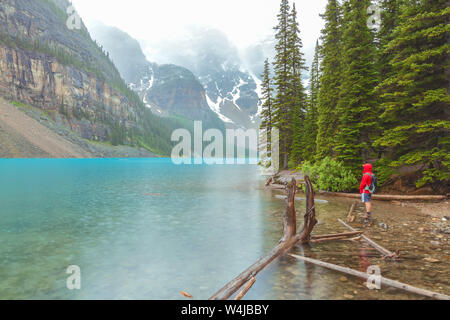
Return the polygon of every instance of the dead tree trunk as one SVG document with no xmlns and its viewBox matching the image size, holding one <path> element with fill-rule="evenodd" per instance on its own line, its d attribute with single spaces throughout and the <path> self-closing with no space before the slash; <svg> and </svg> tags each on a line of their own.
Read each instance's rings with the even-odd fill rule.
<svg viewBox="0 0 450 320">
<path fill-rule="evenodd" d="M 436 201 L 443 200 L 447 199 L 447 195 L 416 195 L 412 196 L 402 195 L 384 195 L 374 194 L 372 196 L 372 200 L 391 201 L 423 201 L 432 200 Z M 322 192 L 323 194 L 336 197 L 355 198 L 359 199 L 362 196 L 359 194 L 339 193 L 333 192 Z"/>
<path fill-rule="evenodd" d="M 444 294 L 434 292 L 424 289 L 419 288 L 406 284 L 380 276 L 380 284 L 384 284 L 395 288 L 404 290 L 413 293 L 420 295 L 426 296 L 432 298 L 442 300 L 450 300 L 450 297 Z M 290 256 L 294 258 L 327 268 L 333 270 L 341 272 L 361 278 L 366 280 L 370 279 L 371 275 L 366 273 L 355 270 L 349 268 L 336 265 L 328 263 L 318 260 L 300 256 L 291 254 Z"/>
<path fill-rule="evenodd" d="M 283 222 L 283 229 L 284 235 L 282 240 L 286 241 L 295 236 L 296 232 L 296 219 L 295 200 L 295 196 L 297 187 L 295 179 L 292 179 L 291 184 L 287 186 L 288 194 L 286 200 L 286 208 L 284 213 Z"/>
<path fill-rule="evenodd" d="M 234 300 L 242 300 L 242 299 L 252 287 L 256 281 L 254 277 L 252 277 L 245 286 L 243 290 L 236 296 Z"/>
<path fill-rule="evenodd" d="M 311 182 L 308 176 L 305 176 L 306 190 L 306 213 L 304 217 L 304 224 L 303 229 L 300 234 L 300 239 L 301 243 L 309 242 L 311 233 L 314 227 L 317 223 L 315 212 L 314 190 Z"/>
<path fill-rule="evenodd" d="M 287 204 L 283 219 L 283 237 L 273 249 L 264 257 L 259 260 L 235 278 L 228 283 L 210 298 L 210 300 L 227 300 L 243 286 L 253 278 L 262 270 L 277 258 L 291 249 L 299 243 L 309 242 L 310 238 L 310 234 L 314 226 L 317 222 L 315 218 L 314 191 L 311 183 L 308 177 L 305 177 L 307 192 L 307 205 L 305 217 L 305 226 L 300 234 L 296 236 L 296 215 L 295 206 L 296 180 L 292 178 L 292 181 L 288 188 Z"/>
</svg>

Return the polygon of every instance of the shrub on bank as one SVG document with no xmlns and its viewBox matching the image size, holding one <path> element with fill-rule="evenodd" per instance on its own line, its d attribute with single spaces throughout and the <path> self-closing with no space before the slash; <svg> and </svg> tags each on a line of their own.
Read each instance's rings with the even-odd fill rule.
<svg viewBox="0 0 450 320">
<path fill-rule="evenodd" d="M 299 169 L 304 175 L 308 175 L 316 190 L 319 190 L 335 192 L 350 192 L 355 190 L 359 185 L 358 179 L 352 171 L 345 168 L 342 162 L 335 160 L 330 157 L 327 157 L 322 160 L 313 164 L 310 162 L 304 162 Z"/>
</svg>

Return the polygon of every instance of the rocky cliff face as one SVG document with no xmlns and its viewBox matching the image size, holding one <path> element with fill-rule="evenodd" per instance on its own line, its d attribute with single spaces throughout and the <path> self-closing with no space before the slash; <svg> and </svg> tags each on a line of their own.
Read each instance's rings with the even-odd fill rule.
<svg viewBox="0 0 450 320">
<path fill-rule="evenodd" d="M 53 58 L 42 54 L 25 51 L 21 49 L 5 47 L 0 45 L 0 95 L 12 100 L 17 100 L 50 112 L 66 123 L 76 132 L 86 139 L 104 141 L 108 139 L 108 126 L 104 124 L 109 119 L 114 122 L 120 122 L 129 127 L 135 126 L 132 120 L 137 116 L 135 109 L 126 98 L 104 81 L 77 69 L 71 66 L 64 66 Z"/>
<path fill-rule="evenodd" d="M 122 143 L 130 143 L 129 132 L 144 134 L 150 128 L 143 126 L 153 119 L 142 119 L 149 116 L 142 111 L 143 107 L 138 98 L 127 87 L 113 63 L 103 51 L 91 38 L 85 26 L 81 24 L 81 29 L 70 30 L 66 25 L 67 18 L 66 9 L 70 4 L 65 0 L 1 0 L 0 5 L 0 94 L 8 99 L 20 101 L 47 111 L 58 121 L 62 122 L 86 139 L 103 141 L 110 140 L 115 131 L 120 131 Z"/>
</svg>

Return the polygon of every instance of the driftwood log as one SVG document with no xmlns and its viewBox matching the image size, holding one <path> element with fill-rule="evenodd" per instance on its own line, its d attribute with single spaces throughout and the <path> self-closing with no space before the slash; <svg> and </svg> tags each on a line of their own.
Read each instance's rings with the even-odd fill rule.
<svg viewBox="0 0 450 320">
<path fill-rule="evenodd" d="M 327 200 L 319 199 L 315 199 L 315 203 L 330 203 Z M 275 195 L 275 198 L 283 200 L 284 200 L 288 197 L 281 195 Z M 295 201 L 306 201 L 306 198 L 299 197 L 295 197 Z"/>
<path fill-rule="evenodd" d="M 242 291 L 236 296 L 234 300 L 242 300 L 242 299 L 253 286 L 256 280 L 253 276 L 247 283 Z"/>
<path fill-rule="evenodd" d="M 261 271 L 277 258 L 284 254 L 299 243 L 304 243 L 310 241 L 310 234 L 317 222 L 315 215 L 314 192 L 310 178 L 305 176 L 306 190 L 306 213 L 304 217 L 305 222 L 301 232 L 296 235 L 296 221 L 295 198 L 297 183 L 294 177 L 288 187 L 288 194 L 286 200 L 286 209 L 283 218 L 283 237 L 273 249 L 264 257 L 259 260 L 235 278 L 228 283 L 210 298 L 210 300 L 227 300 Z"/>
<path fill-rule="evenodd" d="M 380 283 L 399 289 L 403 290 L 420 295 L 436 299 L 443 300 L 450 300 L 450 297 L 446 295 L 419 288 L 393 280 L 385 278 L 380 275 Z M 292 254 L 290 254 L 291 257 L 333 270 L 341 272 L 361 278 L 368 280 L 371 275 L 367 273 L 362 272 L 345 267 L 340 266 L 309 258 Z"/>
<path fill-rule="evenodd" d="M 357 232 L 353 232 L 334 234 L 324 235 L 312 236 L 310 240 L 311 243 L 324 242 L 324 241 L 345 240 L 353 240 L 356 238 L 354 237 L 359 237 L 363 233 L 358 231 Z"/>
<path fill-rule="evenodd" d="M 325 238 L 345 237 L 349 237 L 359 235 L 363 233 L 360 231 L 355 231 L 353 232 L 349 232 L 343 233 L 331 234 L 317 235 L 310 237 L 315 240 Z"/>
<path fill-rule="evenodd" d="M 364 241 L 365 241 L 374 248 L 387 258 L 394 259 L 398 258 L 398 253 L 392 252 L 379 245 L 375 242 L 366 236 L 364 235 L 361 236 Z M 338 221 L 350 230 L 355 232 L 357 230 L 353 228 L 340 219 L 338 219 Z"/>
<path fill-rule="evenodd" d="M 354 222 L 354 221 L 356 218 L 354 214 L 353 214 L 355 209 L 357 205 L 357 202 L 354 202 L 351 207 L 347 216 L 347 222 L 350 223 Z"/>
<path fill-rule="evenodd" d="M 381 195 L 375 194 L 371 196 L 373 200 L 392 201 L 419 201 L 433 200 L 435 201 L 444 200 L 448 197 L 445 195 L 416 195 L 412 196 L 400 195 Z M 354 198 L 358 199 L 362 198 L 360 194 L 341 193 L 331 192 L 320 192 L 323 194 L 330 196 L 339 197 Z"/>
</svg>

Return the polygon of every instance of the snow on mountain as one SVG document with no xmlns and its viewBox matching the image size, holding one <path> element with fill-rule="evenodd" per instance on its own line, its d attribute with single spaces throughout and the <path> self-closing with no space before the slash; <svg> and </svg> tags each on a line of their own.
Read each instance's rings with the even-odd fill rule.
<svg viewBox="0 0 450 320">
<path fill-rule="evenodd" d="M 260 109 L 259 105 L 260 81 L 254 74 L 246 69 L 238 51 L 221 31 L 214 29 L 198 29 L 186 30 L 189 34 L 174 41 L 167 40 L 167 42 L 154 44 L 151 48 L 151 53 L 158 62 L 173 63 L 185 67 L 190 70 L 196 75 L 206 91 L 208 106 L 229 126 L 246 128 L 258 126 L 258 122 Z"/>
<path fill-rule="evenodd" d="M 117 28 L 100 25 L 91 28 L 91 34 L 109 53 L 120 73 L 131 89 L 137 93 L 144 103 L 154 114 L 162 116 L 181 116 L 186 119 L 197 121 L 203 121 L 205 127 L 223 129 L 225 117 L 219 118 L 219 114 L 211 110 L 206 98 L 205 89 L 198 79 L 191 71 L 184 67 L 172 64 L 158 64 L 149 62 L 144 54 L 138 41 Z"/>
</svg>

